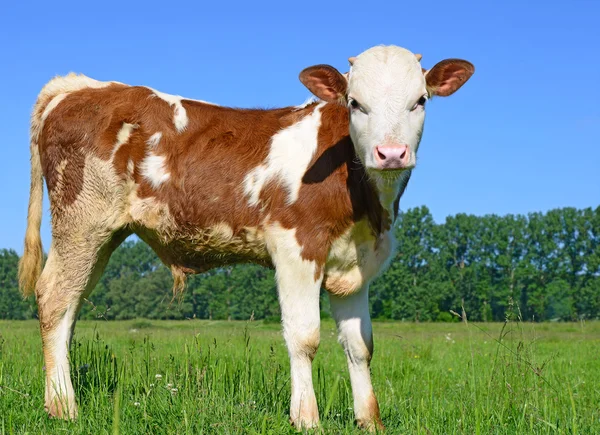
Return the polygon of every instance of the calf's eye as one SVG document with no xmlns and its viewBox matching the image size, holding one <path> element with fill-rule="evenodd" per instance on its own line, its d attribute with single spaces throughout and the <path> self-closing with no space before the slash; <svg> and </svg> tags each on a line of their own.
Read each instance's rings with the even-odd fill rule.
<svg viewBox="0 0 600 435">
<path fill-rule="evenodd" d="M 354 110 L 359 110 L 364 113 L 366 113 L 365 109 L 362 107 L 358 101 L 354 99 L 350 99 L 350 107 Z"/>
<path fill-rule="evenodd" d="M 413 107 L 412 110 L 415 110 L 420 107 L 424 107 L 425 104 L 427 100 L 426 96 L 421 96 L 419 100 L 417 102 Z"/>
</svg>

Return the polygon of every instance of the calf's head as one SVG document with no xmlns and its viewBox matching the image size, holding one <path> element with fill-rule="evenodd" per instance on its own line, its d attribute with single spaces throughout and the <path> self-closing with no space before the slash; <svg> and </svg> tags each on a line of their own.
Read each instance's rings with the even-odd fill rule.
<svg viewBox="0 0 600 435">
<path fill-rule="evenodd" d="M 388 177 L 398 176 L 402 171 L 412 169 L 416 163 L 416 154 L 421 138 L 425 116 L 425 106 L 428 99 L 435 95 L 449 96 L 461 87 L 473 74 L 474 66 L 468 61 L 457 59 L 448 59 L 440 62 L 429 70 L 421 69 L 420 56 L 397 46 L 377 46 L 349 59 L 351 66 L 349 73 L 343 74 L 330 65 L 318 65 L 307 68 L 300 73 L 300 80 L 311 92 L 322 100 L 347 105 L 349 113 L 349 132 L 359 157 L 370 173 Z"/>
</svg>

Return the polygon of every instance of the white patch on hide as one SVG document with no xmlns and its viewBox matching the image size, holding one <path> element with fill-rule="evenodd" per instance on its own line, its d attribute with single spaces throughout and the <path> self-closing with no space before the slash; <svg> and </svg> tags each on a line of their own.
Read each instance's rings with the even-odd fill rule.
<svg viewBox="0 0 600 435">
<path fill-rule="evenodd" d="M 288 193 L 287 203 L 292 204 L 298 199 L 299 191 L 302 183 L 302 179 L 317 148 L 317 139 L 321 118 L 320 110 L 326 103 L 320 103 L 311 114 L 303 118 L 298 122 L 280 131 L 272 137 L 269 154 L 265 162 L 249 172 L 244 179 L 244 191 L 248 198 L 249 205 L 254 206 L 258 205 L 261 191 L 268 182 L 275 179 L 287 189 Z"/>
<path fill-rule="evenodd" d="M 151 148 L 156 148 L 162 137 L 162 132 L 157 132 L 150 136 L 150 137 L 146 142 L 147 146 Z"/>
<path fill-rule="evenodd" d="M 112 152 L 111 156 L 111 160 L 114 158 L 120 147 L 126 143 L 129 139 L 133 130 L 139 127 L 137 124 L 132 124 L 124 122 L 121 128 L 117 134 L 117 139 Z"/>
<path fill-rule="evenodd" d="M 168 171 L 167 173 L 166 166 L 165 157 L 157 155 L 153 153 L 149 153 L 142 162 L 140 167 L 142 175 L 150 182 L 153 188 L 157 188 L 171 177 Z"/>
</svg>

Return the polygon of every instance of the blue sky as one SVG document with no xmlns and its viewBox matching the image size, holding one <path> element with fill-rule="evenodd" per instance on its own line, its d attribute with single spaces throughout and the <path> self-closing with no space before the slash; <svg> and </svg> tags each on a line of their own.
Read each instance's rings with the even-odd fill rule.
<svg viewBox="0 0 600 435">
<path fill-rule="evenodd" d="M 476 65 L 476 74 L 455 96 L 435 99 L 429 104 L 418 164 L 400 208 L 427 204 L 438 222 L 453 213 L 490 214 L 525 213 L 567 206 L 596 208 L 600 203 L 600 108 L 598 104 L 600 71 L 600 32 L 596 17 L 600 16 L 600 1 L 488 1 L 456 2 L 434 1 L 294 2 L 161 2 L 161 6 L 152 6 L 152 2 L 12 2 L 0 12 L 0 121 L 2 142 L 0 146 L 0 178 L 2 207 L 0 231 L 0 246 L 22 251 L 29 187 L 28 122 L 31 108 L 42 85 L 55 75 L 76 71 L 95 78 L 150 86 L 169 93 L 240 107 L 272 107 L 300 104 L 309 94 L 296 78 L 303 67 L 326 62 L 346 72 L 347 58 L 377 44 L 395 44 L 423 54 L 423 65 L 428 68 L 443 58 L 457 57 L 469 60 Z M 49 212 L 45 212 L 42 232 L 46 250 L 50 240 Z"/>
</svg>

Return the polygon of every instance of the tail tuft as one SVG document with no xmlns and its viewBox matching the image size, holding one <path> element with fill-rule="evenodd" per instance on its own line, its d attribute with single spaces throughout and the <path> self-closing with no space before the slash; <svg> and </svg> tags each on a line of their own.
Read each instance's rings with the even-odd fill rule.
<svg viewBox="0 0 600 435">
<path fill-rule="evenodd" d="M 174 282 L 172 290 L 173 292 L 173 296 L 172 301 L 176 299 L 181 302 L 183 294 L 186 284 L 186 274 L 181 268 L 171 264 L 171 270 Z"/>
</svg>

